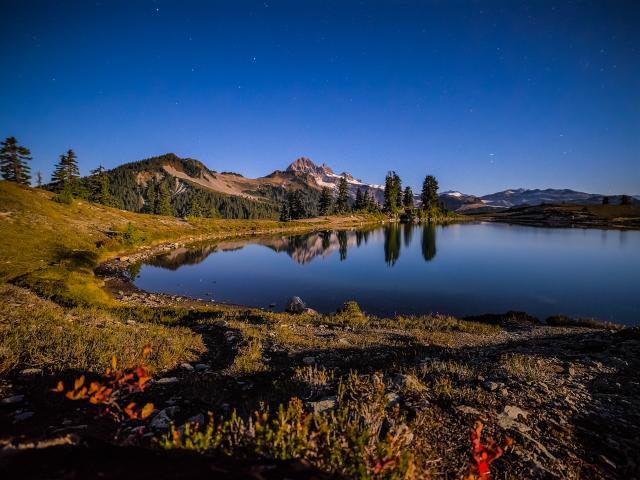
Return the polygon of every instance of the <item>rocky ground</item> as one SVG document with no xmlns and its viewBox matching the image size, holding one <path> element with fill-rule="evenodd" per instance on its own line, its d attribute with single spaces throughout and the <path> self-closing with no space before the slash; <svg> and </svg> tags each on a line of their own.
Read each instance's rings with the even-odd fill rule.
<svg viewBox="0 0 640 480">
<path fill-rule="evenodd" d="M 398 406 L 410 425 L 420 473 L 435 478 L 462 478 L 469 461 L 469 429 L 479 418 L 495 438 L 513 437 L 514 445 L 493 465 L 494 478 L 640 478 L 640 407 L 640 333 L 637 329 L 601 330 L 578 327 L 551 327 L 508 316 L 492 318 L 503 326 L 490 331 L 436 327 L 418 328 L 400 319 L 397 325 L 387 322 L 344 321 L 320 316 L 279 316 L 276 320 L 247 311 L 234 317 L 198 313 L 197 302 L 163 296 L 163 304 L 189 305 L 195 313 L 184 323 L 203 337 L 208 351 L 201 358 L 155 378 L 140 400 L 154 402 L 155 412 L 143 426 L 136 422 L 117 423 L 98 414 L 94 405 L 70 401 L 50 390 L 60 378 L 70 383 L 80 372 L 67 371 L 57 375 L 37 369 L 21 369 L 0 379 L 0 470 L 27 478 L 86 478 L 87 471 L 101 472 L 103 478 L 121 478 L 124 472 L 147 479 L 168 466 L 167 457 L 148 447 L 173 424 L 179 427 L 187 422 L 205 423 L 208 412 L 227 417 L 233 409 L 246 418 L 262 401 L 273 408 L 294 396 L 303 399 L 308 410 L 323 413 L 335 408 L 337 388 L 354 371 L 363 379 L 382 378 L 389 407 Z M 241 462 L 222 456 L 199 456 L 186 452 L 171 452 L 183 460 L 180 478 L 194 478 L 212 470 L 224 473 L 226 478 L 329 478 L 303 461 L 277 462 L 258 458 Z M 148 305 L 148 301 L 129 294 L 128 301 Z"/>
</svg>

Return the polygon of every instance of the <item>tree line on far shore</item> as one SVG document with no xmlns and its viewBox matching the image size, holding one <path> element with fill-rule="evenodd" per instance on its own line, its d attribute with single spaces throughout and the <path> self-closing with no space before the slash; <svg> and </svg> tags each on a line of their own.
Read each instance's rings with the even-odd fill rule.
<svg viewBox="0 0 640 480">
<path fill-rule="evenodd" d="M 280 203 L 280 220 L 285 221 L 336 214 L 340 215 L 350 213 L 383 213 L 394 216 L 430 218 L 440 216 L 446 212 L 438 197 L 438 181 L 433 175 L 427 175 L 424 180 L 420 197 L 420 208 L 416 208 L 412 189 L 409 185 L 403 189 L 401 179 L 395 171 L 391 171 L 386 175 L 383 203 L 379 203 L 372 189 L 366 186 L 356 188 L 354 201 L 350 202 L 347 178 L 343 175 L 339 180 L 335 191 L 325 186 L 321 190 L 317 205 L 305 205 L 302 201 L 302 189 L 288 191 Z"/>
</svg>

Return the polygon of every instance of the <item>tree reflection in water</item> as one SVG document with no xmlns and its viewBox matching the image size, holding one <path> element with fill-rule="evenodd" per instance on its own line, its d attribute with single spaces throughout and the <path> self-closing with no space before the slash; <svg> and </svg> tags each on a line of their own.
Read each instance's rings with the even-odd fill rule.
<svg viewBox="0 0 640 480">
<path fill-rule="evenodd" d="M 436 229 L 434 225 L 429 224 L 425 224 L 423 228 L 422 237 L 422 253 L 424 258 L 427 262 L 432 261 L 436 254 Z"/>
</svg>

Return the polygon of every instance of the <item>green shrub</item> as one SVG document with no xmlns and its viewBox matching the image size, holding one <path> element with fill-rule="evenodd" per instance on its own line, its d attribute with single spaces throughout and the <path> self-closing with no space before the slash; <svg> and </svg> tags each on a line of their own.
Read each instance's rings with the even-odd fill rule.
<svg viewBox="0 0 640 480">
<path fill-rule="evenodd" d="M 184 449 L 245 457 L 258 456 L 274 459 L 304 459 L 321 469 L 356 479 L 414 479 L 414 461 L 409 447 L 413 439 L 412 429 L 400 414 L 398 409 L 388 407 L 383 383 L 380 376 L 364 377 L 351 373 L 346 383 L 340 386 L 335 409 L 319 414 L 307 412 L 301 400 L 292 397 L 286 405 L 280 405 L 274 416 L 264 407 L 255 413 L 253 419 L 245 420 L 233 413 L 230 418 L 216 423 L 211 415 L 208 427 L 203 430 L 196 426 L 187 425 L 182 434 L 172 427 L 170 433 L 156 439 L 156 444 L 165 449 Z"/>
</svg>

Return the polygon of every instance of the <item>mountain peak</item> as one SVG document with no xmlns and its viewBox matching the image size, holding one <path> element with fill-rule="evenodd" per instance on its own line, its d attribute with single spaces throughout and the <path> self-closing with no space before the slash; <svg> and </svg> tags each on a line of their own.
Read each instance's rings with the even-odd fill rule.
<svg viewBox="0 0 640 480">
<path fill-rule="evenodd" d="M 333 174 L 332 169 L 325 164 L 319 166 L 315 164 L 312 160 L 306 157 L 300 157 L 288 166 L 286 171 L 290 172 L 294 172 L 310 174 L 314 175 L 319 174 Z"/>
</svg>

